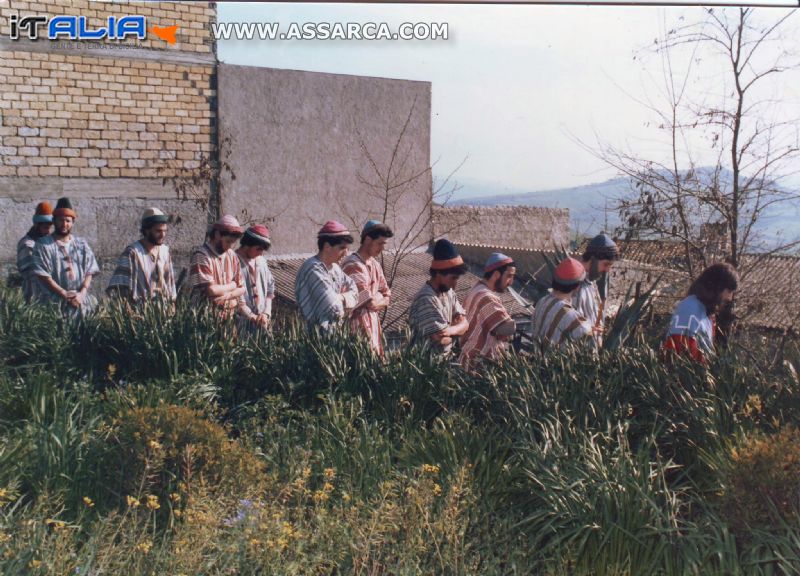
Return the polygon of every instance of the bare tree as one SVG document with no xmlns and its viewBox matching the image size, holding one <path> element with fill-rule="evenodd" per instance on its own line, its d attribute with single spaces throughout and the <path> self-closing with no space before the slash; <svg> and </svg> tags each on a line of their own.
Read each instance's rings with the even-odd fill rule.
<svg viewBox="0 0 800 576">
<path fill-rule="evenodd" d="M 788 12 L 765 24 L 755 19 L 753 8 L 705 9 L 704 21 L 677 25 L 655 42 L 653 53 L 660 58 L 662 101 L 639 101 L 656 114 L 658 128 L 667 135 L 671 155 L 666 163 L 643 157 L 640 153 L 605 143 L 587 149 L 631 179 L 633 193 L 619 200 L 618 210 L 624 221 L 617 234 L 626 238 L 665 238 L 681 242 L 685 269 L 692 276 L 711 260 L 725 259 L 737 267 L 744 278 L 759 258 L 741 259 L 744 253 L 759 252 L 764 256 L 800 245 L 800 239 L 783 239 L 768 246 L 756 229 L 759 221 L 779 204 L 800 198 L 798 192 L 782 185 L 785 178 L 795 173 L 792 165 L 800 155 L 800 123 L 796 116 L 791 116 L 778 92 L 782 74 L 797 67 L 797 46 L 793 53 L 785 48 L 784 27 L 795 12 Z M 719 324 L 729 329 L 730 324 L 722 317 Z"/>
<path fill-rule="evenodd" d="M 339 198 L 340 209 L 346 216 L 353 229 L 358 230 L 368 218 L 376 218 L 392 227 L 396 234 L 393 239 L 391 260 L 384 258 L 384 272 L 390 287 L 396 277 L 400 264 L 410 254 L 428 245 L 431 240 L 435 206 L 446 204 L 459 187 L 452 179 L 467 158 L 438 183 L 432 176 L 432 168 L 426 160 L 415 155 L 415 144 L 408 139 L 409 128 L 413 120 L 417 102 L 415 97 L 387 157 L 381 159 L 370 147 L 361 131 L 356 127 L 359 145 L 368 165 L 367 173 L 357 172 L 357 179 L 365 188 L 372 202 L 344 205 L 345 199 Z M 455 222 L 448 230 L 438 231 L 440 235 L 448 233 L 474 220 L 467 216 L 464 222 Z"/>
</svg>

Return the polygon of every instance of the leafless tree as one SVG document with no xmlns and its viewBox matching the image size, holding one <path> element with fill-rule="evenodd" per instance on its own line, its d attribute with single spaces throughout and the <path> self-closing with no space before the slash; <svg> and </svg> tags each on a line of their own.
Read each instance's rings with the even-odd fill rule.
<svg viewBox="0 0 800 576">
<path fill-rule="evenodd" d="M 742 258 L 743 254 L 758 252 L 762 257 L 800 245 L 800 239 L 790 238 L 768 246 L 759 235 L 756 224 L 777 205 L 800 198 L 799 192 L 781 184 L 797 171 L 796 163 L 800 156 L 800 122 L 778 93 L 785 72 L 798 68 L 797 44 L 790 52 L 784 30 L 794 11 L 782 13 L 767 24 L 756 18 L 752 7 L 731 9 L 704 9 L 705 18 L 701 22 L 683 23 L 665 31 L 650 53 L 660 58 L 660 101 L 639 100 L 658 117 L 657 127 L 668 136 L 669 160 L 665 162 L 643 157 L 640 153 L 602 142 L 586 148 L 630 179 L 633 193 L 620 199 L 618 207 L 623 223 L 617 234 L 626 238 L 665 238 L 682 243 L 685 269 L 692 277 L 711 260 L 725 259 L 738 268 L 743 278 L 760 258 Z M 710 158 L 716 158 L 710 168 L 702 168 Z"/>
<path fill-rule="evenodd" d="M 438 183 L 432 176 L 432 166 L 428 165 L 427 159 L 415 154 L 415 143 L 408 138 L 409 130 L 418 104 L 415 97 L 387 157 L 381 158 L 368 144 L 365 135 L 355 126 L 359 145 L 368 166 L 366 171 L 357 173 L 358 182 L 363 185 L 372 201 L 345 204 L 347 199 L 339 198 L 340 208 L 354 230 L 359 230 L 367 219 L 375 218 L 388 224 L 396 233 L 392 243 L 392 258 L 383 258 L 384 270 L 389 286 L 393 283 L 401 263 L 410 254 L 428 245 L 432 238 L 432 228 L 435 206 L 446 204 L 459 188 L 453 177 L 466 160 L 466 158 Z M 454 222 L 447 230 L 437 230 L 437 235 L 445 235 L 475 219 L 466 215 L 463 222 Z"/>
</svg>

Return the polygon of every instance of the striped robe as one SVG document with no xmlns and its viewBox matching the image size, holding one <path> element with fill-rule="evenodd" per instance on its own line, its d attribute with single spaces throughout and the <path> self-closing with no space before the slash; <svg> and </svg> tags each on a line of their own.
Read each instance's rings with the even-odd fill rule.
<svg viewBox="0 0 800 576">
<path fill-rule="evenodd" d="M 476 357 L 481 356 L 496 359 L 503 355 L 507 349 L 506 341 L 495 336 L 492 332 L 511 318 L 498 295 L 486 285 L 483 281 L 479 281 L 471 290 L 467 296 L 464 305 L 469 323 L 469 328 L 462 338 L 462 350 L 459 359 L 463 366 L 468 366 Z"/>
<path fill-rule="evenodd" d="M 556 297 L 551 292 L 539 300 L 536 304 L 532 319 L 532 333 L 534 340 L 539 340 L 544 348 L 553 347 L 559 347 L 570 341 L 579 341 L 592 334 L 592 324 L 578 312 L 571 304 Z"/>
<path fill-rule="evenodd" d="M 245 295 L 245 312 L 242 318 L 247 321 L 251 315 L 272 314 L 272 301 L 275 295 L 275 282 L 266 260 L 262 255 L 249 260 L 237 253 L 246 290 Z"/>
<path fill-rule="evenodd" d="M 598 287 L 596 282 L 587 279 L 582 282 L 577 290 L 572 295 L 572 306 L 593 326 L 603 327 L 604 319 L 600 317 L 601 299 Z M 600 339 L 600 332 L 595 336 Z M 602 343 L 598 339 L 598 344 Z"/>
<path fill-rule="evenodd" d="M 37 299 L 37 292 L 40 288 L 40 283 L 33 273 L 33 253 L 37 239 L 31 236 L 31 230 L 23 237 L 19 241 L 17 245 L 17 265 L 18 271 L 22 278 L 22 288 L 26 301 L 30 302 Z"/>
<path fill-rule="evenodd" d="M 142 302 L 158 297 L 173 301 L 177 298 L 174 271 L 168 245 L 157 246 L 155 257 L 148 251 L 140 241 L 136 241 L 125 248 L 123 252 L 118 259 L 115 270 L 106 291 L 110 295 L 124 295 L 134 302 Z"/>
<path fill-rule="evenodd" d="M 206 293 L 206 288 L 213 284 L 228 284 L 234 281 L 238 287 L 244 287 L 244 282 L 238 257 L 234 251 L 230 249 L 221 254 L 217 253 L 209 243 L 195 248 L 190 259 L 189 283 L 191 294 L 191 301 L 196 305 L 211 301 Z M 239 297 L 238 307 L 240 312 L 246 304 L 244 295 Z"/>
<path fill-rule="evenodd" d="M 40 239 L 35 245 L 33 253 L 33 274 L 41 277 L 49 277 L 65 290 L 70 291 L 80 291 L 87 275 L 97 275 L 100 270 L 94 254 L 85 239 L 73 236 L 68 243 L 58 242 L 51 234 Z M 64 315 L 71 318 L 76 318 L 90 313 L 97 306 L 97 299 L 92 295 L 87 293 L 85 301 L 80 308 L 74 308 L 45 286 L 40 284 L 37 290 L 37 299 L 42 302 L 55 302 L 59 304 Z"/>
<path fill-rule="evenodd" d="M 371 257 L 364 261 L 357 252 L 351 254 L 343 261 L 342 270 L 353 279 L 358 290 L 358 303 L 350 318 L 351 330 L 355 333 L 363 333 L 368 337 L 372 348 L 378 355 L 383 356 L 382 330 L 379 311 L 370 310 L 366 304 L 368 300 L 378 294 L 387 298 L 392 295 L 381 266 L 377 260 Z"/>
<path fill-rule="evenodd" d="M 431 341 L 430 337 L 451 325 L 456 316 L 465 315 L 465 311 L 458 299 L 455 291 L 451 289 L 444 293 L 437 293 L 430 284 L 426 283 L 416 295 L 409 310 L 409 317 L 408 322 L 411 329 L 411 345 L 420 345 L 428 343 L 437 351 L 443 354 L 449 353 L 452 348 L 452 343 L 443 347 Z"/>
<path fill-rule="evenodd" d="M 316 255 L 305 261 L 298 271 L 295 281 L 295 293 L 297 303 L 309 329 L 318 326 L 325 331 L 331 331 L 344 317 L 346 312 L 355 307 L 358 299 L 358 290 L 354 281 L 344 273 L 339 265 L 334 262 L 329 269 Z M 344 306 L 339 295 L 344 295 Z"/>
</svg>

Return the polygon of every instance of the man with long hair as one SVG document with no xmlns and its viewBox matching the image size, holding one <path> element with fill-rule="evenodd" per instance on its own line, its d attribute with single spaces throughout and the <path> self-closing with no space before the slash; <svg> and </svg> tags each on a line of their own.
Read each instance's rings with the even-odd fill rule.
<svg viewBox="0 0 800 576">
<path fill-rule="evenodd" d="M 727 263 L 715 263 L 705 269 L 690 286 L 687 296 L 677 305 L 672 315 L 666 338 L 661 349 L 667 357 L 675 355 L 685 355 L 701 363 L 706 363 L 709 357 L 714 354 L 715 322 L 717 312 L 732 301 L 734 293 L 738 287 L 739 279 L 735 268 Z"/>
</svg>

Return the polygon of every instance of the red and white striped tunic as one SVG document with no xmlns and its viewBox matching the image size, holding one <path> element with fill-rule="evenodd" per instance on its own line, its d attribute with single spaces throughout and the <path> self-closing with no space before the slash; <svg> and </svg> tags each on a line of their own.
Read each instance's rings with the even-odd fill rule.
<svg viewBox="0 0 800 576">
<path fill-rule="evenodd" d="M 466 315 L 469 322 L 469 326 L 462 339 L 462 350 L 459 360 L 465 367 L 473 360 L 479 356 L 495 359 L 499 358 L 507 350 L 507 344 L 505 340 L 494 335 L 493 331 L 506 321 L 511 320 L 511 317 L 497 294 L 486 285 L 483 281 L 479 281 L 470 291 L 467 296 L 465 302 Z"/>
<path fill-rule="evenodd" d="M 367 301 L 379 294 L 387 298 L 391 297 L 391 292 L 380 264 L 375 258 L 370 257 L 365 262 L 356 252 L 349 255 L 342 264 L 343 271 L 354 280 L 358 291 L 358 301 L 350 319 L 351 330 L 355 333 L 363 333 L 368 337 L 372 348 L 379 355 L 383 355 L 382 331 L 379 312 L 369 309 Z"/>
<path fill-rule="evenodd" d="M 207 243 L 194 250 L 191 256 L 189 281 L 191 289 L 191 298 L 193 303 L 198 304 L 207 300 L 206 288 L 210 285 L 236 283 L 237 287 L 244 287 L 239 259 L 235 252 L 229 249 L 220 255 Z M 244 294 L 239 298 L 241 307 L 245 306 Z"/>
</svg>

